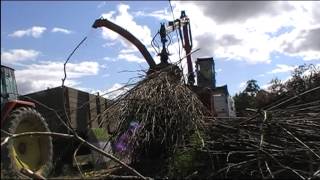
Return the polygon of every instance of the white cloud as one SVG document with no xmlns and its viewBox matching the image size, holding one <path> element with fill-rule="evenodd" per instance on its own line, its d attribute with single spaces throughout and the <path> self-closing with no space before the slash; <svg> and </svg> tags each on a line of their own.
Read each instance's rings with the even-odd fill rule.
<svg viewBox="0 0 320 180">
<path fill-rule="evenodd" d="M 270 92 L 270 87 L 271 89 L 272 83 L 270 82 L 261 86 L 261 89 L 263 89 L 269 92 Z M 293 77 L 290 75 L 284 78 L 278 78 L 281 82 L 283 85 L 285 83 Z"/>
<path fill-rule="evenodd" d="M 246 86 L 247 82 L 246 84 L 246 81 L 242 81 L 244 82 L 240 82 L 238 86 L 236 91 L 240 92 L 244 90 Z"/>
<path fill-rule="evenodd" d="M 150 29 L 145 25 L 140 25 L 135 22 L 134 19 L 133 15 L 131 15 L 128 11 L 130 8 L 130 6 L 125 4 L 120 4 L 117 9 L 118 11 L 117 16 L 115 11 L 111 11 L 102 15 L 102 17 L 107 19 L 110 21 L 115 23 L 120 26 L 125 28 L 130 32 L 136 36 L 144 45 L 150 44 L 151 40 L 152 40 L 151 33 Z M 102 37 L 107 40 L 111 40 L 114 41 L 119 39 L 121 40 L 120 42 L 125 46 L 130 46 L 132 45 L 126 41 L 123 37 L 112 31 L 106 28 L 102 28 Z"/>
<path fill-rule="evenodd" d="M 105 64 L 101 64 L 100 67 L 101 69 L 105 69 L 109 67 Z"/>
<path fill-rule="evenodd" d="M 318 32 L 320 23 L 320 17 L 318 11 L 320 2 L 239 2 L 199 1 L 189 2 L 177 1 L 173 1 L 175 17 L 180 17 L 180 10 L 185 10 L 190 19 L 191 26 L 194 43 L 194 48 L 201 48 L 199 56 L 213 56 L 220 59 L 224 58 L 228 60 L 238 60 L 253 64 L 260 63 L 271 63 L 271 53 L 276 52 L 293 56 L 298 56 L 306 60 L 315 60 L 320 59 L 320 48 Z"/>
<path fill-rule="evenodd" d="M 106 73 L 107 74 L 103 74 L 102 77 L 110 77 L 110 74 Z"/>
<path fill-rule="evenodd" d="M 63 62 L 42 61 L 38 64 L 34 64 L 28 65 L 25 69 L 17 70 L 15 71 L 17 83 L 19 90 L 20 94 L 24 94 L 29 93 L 36 91 L 43 90 L 49 87 L 53 87 L 60 86 L 62 82 L 61 80 L 64 76 L 63 69 Z M 79 78 L 98 74 L 99 70 L 99 64 L 96 62 L 88 61 L 84 61 L 79 63 L 68 63 L 66 67 L 67 73 L 67 79 L 65 85 L 73 87 L 80 84 Z"/>
<path fill-rule="evenodd" d="M 292 66 L 284 64 L 277 64 L 275 69 L 271 70 L 273 71 L 267 72 L 270 74 L 283 73 L 292 71 L 298 66 Z"/>
<path fill-rule="evenodd" d="M 137 48 L 133 47 L 129 48 L 125 48 L 121 50 L 120 51 L 121 54 L 134 53 L 139 52 Z"/>
<path fill-rule="evenodd" d="M 2 51 L 1 54 L 1 63 L 6 64 L 15 64 L 13 63 L 29 60 L 35 60 L 40 54 L 40 52 L 35 50 L 29 49 L 13 49 L 6 51 Z"/>
<path fill-rule="evenodd" d="M 102 59 L 106 61 L 114 62 L 118 59 L 115 58 L 105 57 Z"/>
<path fill-rule="evenodd" d="M 117 44 L 115 43 L 117 42 L 108 42 L 104 44 L 103 43 L 102 47 L 111 47 Z"/>
<path fill-rule="evenodd" d="M 45 27 L 38 26 L 34 26 L 28 29 L 20 30 L 18 30 L 16 31 L 11 34 L 9 34 L 9 36 L 14 37 L 21 38 L 19 37 L 27 36 L 31 36 L 35 38 L 37 38 L 41 37 L 41 35 L 45 32 L 47 28 Z"/>
<path fill-rule="evenodd" d="M 244 89 L 246 86 L 246 82 L 241 82 L 239 85 L 240 90 L 241 89 Z"/>
<path fill-rule="evenodd" d="M 281 72 L 289 72 L 285 70 L 293 71 L 292 70 L 293 70 L 298 66 L 294 66 L 295 67 L 293 69 L 290 67 L 294 67 L 290 66 L 284 65 L 280 68 L 274 69 L 276 70 L 278 69 L 280 73 Z M 291 78 L 292 80 L 292 75 L 290 75 L 288 76 L 280 79 L 283 84 L 287 83 Z M 266 84 L 260 87 L 263 89 L 268 91 L 271 89 L 269 89 L 272 84 L 271 83 L 267 83 L 269 84 Z M 314 64 L 313 68 L 315 69 L 312 69 L 318 72 L 320 71 L 320 64 Z M 311 74 L 311 70 L 310 69 L 306 71 L 301 75 L 305 76 L 309 76 Z M 292 69 L 290 70 L 288 69 Z"/>
<path fill-rule="evenodd" d="M 137 17 L 153 17 L 157 19 L 158 20 L 163 20 L 172 21 L 173 19 L 171 12 L 170 13 L 166 7 L 165 9 L 161 10 L 151 11 L 153 12 L 147 13 L 143 11 L 134 12 L 134 16 Z M 177 18 L 179 17 L 174 17 Z"/>
<path fill-rule="evenodd" d="M 222 70 L 223 69 L 219 68 L 215 71 L 218 72 L 222 72 Z"/>
<path fill-rule="evenodd" d="M 271 74 L 287 72 L 293 71 L 294 69 L 298 67 L 299 66 L 291 66 L 283 64 L 277 64 L 277 68 L 267 73 Z M 281 82 L 281 83 L 285 84 L 287 82 L 291 79 L 292 79 L 292 75 L 289 75 L 283 78 L 279 78 L 277 77 Z M 263 89 L 267 91 L 270 91 L 269 87 L 270 88 L 272 84 L 270 82 L 261 86 L 261 89 Z M 314 64 L 314 70 L 320 71 L 320 64 Z M 303 76 L 307 76 L 311 74 L 311 72 L 312 71 L 308 70 L 303 73 Z M 265 74 L 260 74 L 263 75 Z"/>
<path fill-rule="evenodd" d="M 197 56 L 214 56 L 217 58 L 225 58 L 231 60 L 238 60 L 245 61 L 251 63 L 255 63 L 259 62 L 270 63 L 270 55 L 269 57 L 270 47 L 266 46 L 269 37 L 266 35 L 261 36 L 257 33 L 249 33 L 247 27 L 243 26 L 243 24 L 237 23 L 221 24 L 217 24 L 212 17 L 206 16 L 198 5 L 187 3 L 177 2 L 175 3 L 181 3 L 175 8 L 176 16 L 180 13 L 180 10 L 185 9 L 187 14 L 190 19 L 191 26 L 194 43 L 194 48 L 200 48 L 199 55 Z M 179 5 L 183 4 L 182 6 Z"/>
<path fill-rule="evenodd" d="M 311 70 L 309 69 L 303 73 L 303 76 L 307 76 L 311 75 L 312 71 L 313 73 L 316 72 L 320 72 L 320 64 L 314 64 L 314 65 Z"/>
<path fill-rule="evenodd" d="M 97 8 L 101 8 L 105 6 L 106 5 L 106 1 L 102 1 L 104 2 L 100 2 L 97 6 Z"/>
<path fill-rule="evenodd" d="M 248 2 L 232 1 L 217 1 L 209 3 L 203 2 L 195 2 L 205 14 L 212 17 L 215 21 L 221 23 L 240 22 L 244 22 L 248 19 L 255 17 L 259 17 L 265 15 L 275 15 L 280 13 L 284 9 L 289 10 L 291 7 L 284 3 L 278 2 L 252 2 L 246 1 Z"/>
<path fill-rule="evenodd" d="M 53 33 L 58 32 L 66 34 L 71 34 L 72 32 L 72 31 L 67 29 L 56 27 L 54 27 L 51 32 L 55 32 Z"/>
<path fill-rule="evenodd" d="M 290 56 L 298 56 L 302 57 L 305 61 L 312 60 L 320 60 L 320 38 L 318 34 L 320 33 L 320 21 L 318 26 L 311 26 L 303 28 L 304 29 L 297 28 L 290 32 L 286 33 L 282 36 L 278 38 L 276 42 L 278 43 L 280 47 L 279 50 L 283 53 Z"/>
<path fill-rule="evenodd" d="M 132 62 L 143 63 L 147 61 L 143 58 L 136 55 L 132 53 L 122 53 L 124 54 L 119 54 L 117 58 L 120 59 L 127 60 L 125 61 Z"/>
<path fill-rule="evenodd" d="M 261 89 L 268 91 L 269 91 L 269 87 L 270 88 L 272 84 L 268 83 L 270 84 L 265 84 L 261 86 Z"/>
<path fill-rule="evenodd" d="M 112 85 L 112 87 L 106 90 L 102 91 L 100 90 L 96 91 L 92 91 L 93 94 L 97 93 L 98 91 L 100 95 L 108 99 L 113 99 L 123 94 L 129 90 L 130 90 L 130 87 L 124 87 L 124 85 L 117 83 L 116 83 Z"/>
</svg>

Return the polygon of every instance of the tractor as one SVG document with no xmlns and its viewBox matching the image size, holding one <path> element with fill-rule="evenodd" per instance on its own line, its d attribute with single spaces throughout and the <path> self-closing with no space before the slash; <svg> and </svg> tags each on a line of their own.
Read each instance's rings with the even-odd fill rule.
<svg viewBox="0 0 320 180">
<path fill-rule="evenodd" d="M 49 174 L 52 168 L 53 148 L 51 136 L 37 135 L 29 136 L 22 136 L 15 138 L 9 139 L 7 143 L 3 145 L 1 143 L 1 178 L 5 172 L 4 177 L 8 176 L 12 178 L 22 177 L 20 175 L 26 172 L 32 172 L 33 175 L 37 175 L 41 177 L 46 176 Z M 50 132 L 47 122 L 41 114 L 35 110 L 35 103 L 26 101 L 19 100 L 19 97 L 15 78 L 14 69 L 1 65 L 1 142 L 8 137 L 12 135 L 28 132 Z"/>
</svg>

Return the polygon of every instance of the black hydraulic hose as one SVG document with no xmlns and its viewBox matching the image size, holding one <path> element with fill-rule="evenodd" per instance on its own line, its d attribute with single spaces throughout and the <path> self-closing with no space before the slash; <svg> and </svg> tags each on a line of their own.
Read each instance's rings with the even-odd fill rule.
<svg viewBox="0 0 320 180">
<path fill-rule="evenodd" d="M 189 33 L 190 45 L 191 50 L 193 45 L 192 37 L 191 30 L 190 21 L 188 24 Z"/>
</svg>

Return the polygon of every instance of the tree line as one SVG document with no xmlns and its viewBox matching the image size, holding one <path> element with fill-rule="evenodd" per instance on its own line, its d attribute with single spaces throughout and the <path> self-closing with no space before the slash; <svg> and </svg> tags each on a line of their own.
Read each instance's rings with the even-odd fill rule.
<svg viewBox="0 0 320 180">
<path fill-rule="evenodd" d="M 251 114 L 250 109 L 258 110 L 267 108 L 278 102 L 300 94 L 306 91 L 314 88 L 320 86 L 320 67 L 313 64 L 303 64 L 294 69 L 291 73 L 291 77 L 288 81 L 283 81 L 277 78 L 272 79 L 269 84 L 268 88 L 265 90 L 260 88 L 256 79 L 247 80 L 245 89 L 235 94 L 234 98 L 235 106 L 237 112 L 237 116 L 247 116 Z M 320 94 L 319 90 L 297 98 L 298 103 L 315 101 L 316 100 L 320 100 Z"/>
</svg>

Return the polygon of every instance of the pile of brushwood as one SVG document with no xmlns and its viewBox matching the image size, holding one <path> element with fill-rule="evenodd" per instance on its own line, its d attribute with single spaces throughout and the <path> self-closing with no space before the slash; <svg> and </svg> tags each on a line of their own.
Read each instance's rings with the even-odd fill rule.
<svg viewBox="0 0 320 180">
<path fill-rule="evenodd" d="M 285 105 L 272 109 L 259 112 L 255 117 L 244 119 L 241 118 L 223 119 L 216 118 L 213 122 L 207 124 L 207 134 L 205 142 L 206 150 L 201 150 L 208 152 L 213 157 L 214 165 L 214 169 L 211 176 L 225 178 L 244 177 L 263 178 L 292 178 L 297 179 L 320 178 L 320 99 L 307 103 L 303 103 L 303 101 L 289 102 Z M 318 93 L 320 93 L 320 88 L 317 89 Z"/>
<path fill-rule="evenodd" d="M 113 135 L 114 146 L 117 146 L 115 142 L 123 143 L 117 154 L 128 162 L 134 162 L 153 157 L 168 156 L 175 151 L 177 147 L 184 146 L 188 141 L 189 137 L 195 134 L 200 135 L 200 130 L 203 125 L 203 118 L 207 110 L 198 98 L 187 86 L 182 83 L 183 79 L 181 70 L 176 65 L 171 65 L 159 71 L 154 72 L 141 81 L 133 88 L 115 100 L 111 106 L 103 112 L 104 127 Z M 130 137 L 125 142 L 121 142 L 121 136 L 127 133 Z M 135 126 L 135 128 L 130 127 Z"/>
<path fill-rule="evenodd" d="M 117 148 L 117 141 L 119 146 L 116 155 L 134 167 L 143 174 L 150 177 L 189 178 L 292 178 L 297 179 L 316 178 L 320 176 L 320 100 L 305 103 L 301 101 L 271 108 L 259 111 L 252 118 L 215 118 L 208 116 L 207 110 L 195 94 L 182 81 L 182 73 L 178 67 L 172 65 L 160 71 L 151 74 L 126 93 L 118 98 L 103 113 L 103 126 L 108 129 L 112 136 L 113 147 Z M 128 135 L 127 140 L 120 142 L 124 134 Z"/>
</svg>

